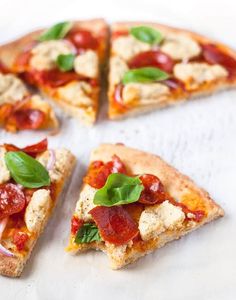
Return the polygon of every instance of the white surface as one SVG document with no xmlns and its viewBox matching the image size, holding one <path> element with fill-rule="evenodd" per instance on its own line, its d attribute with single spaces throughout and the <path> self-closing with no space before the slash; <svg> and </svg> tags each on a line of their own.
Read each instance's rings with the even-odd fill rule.
<svg viewBox="0 0 236 300">
<path fill-rule="evenodd" d="M 75 120 L 63 119 L 63 126 L 59 136 L 49 137 L 50 147 L 65 146 L 72 150 L 80 159 L 72 180 L 44 234 L 38 243 L 20 279 L 0 278 L 0 300 L 20 300 L 105 299 L 157 299 L 166 300 L 173 299 L 230 300 L 235 299 L 236 289 L 236 186 L 235 182 L 236 178 L 236 91 L 230 91 L 212 97 L 155 112 L 141 117 L 120 122 L 110 122 L 106 120 L 104 106 L 97 125 L 90 129 L 78 125 Z M 121 271 L 110 271 L 106 256 L 101 253 L 92 252 L 75 257 L 71 256 L 64 252 L 68 237 L 71 214 L 78 196 L 81 179 L 87 165 L 90 151 L 102 142 L 123 142 L 128 145 L 158 154 L 183 172 L 189 175 L 200 185 L 209 191 L 212 196 L 226 210 L 226 217 L 214 222 L 178 241 L 169 244 L 157 252 L 142 259 L 137 263 Z M 236 48 L 235 33 L 236 20 L 235 16 L 236 2 L 231 0 L 213 1 L 202 0 L 160 1 L 154 0 L 132 1 L 124 0 L 114 1 L 42 0 L 38 1 L 28 0 L 0 0 L 0 42 L 5 42 L 33 28 L 69 18 L 105 17 L 108 21 L 130 19 L 159 21 L 188 28 L 218 39 Z M 0 131 L 0 143 L 7 142 L 23 145 L 35 142 L 44 137 L 45 133 L 30 133 L 26 132 L 14 135 Z"/>
</svg>

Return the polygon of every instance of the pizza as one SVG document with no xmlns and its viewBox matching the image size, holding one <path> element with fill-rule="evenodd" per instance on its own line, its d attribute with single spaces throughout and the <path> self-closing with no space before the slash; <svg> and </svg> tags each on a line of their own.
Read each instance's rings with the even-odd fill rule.
<svg viewBox="0 0 236 300">
<path fill-rule="evenodd" d="M 207 223 L 224 215 L 223 209 L 212 200 L 207 192 L 200 188 L 190 179 L 180 173 L 157 156 L 127 147 L 121 144 L 104 144 L 93 151 L 87 174 L 84 178 L 81 192 L 71 222 L 71 231 L 69 243 L 67 250 L 72 253 L 81 252 L 90 249 L 102 250 L 108 255 L 113 269 L 118 269 L 163 246 L 168 242 L 177 239 Z"/>
<path fill-rule="evenodd" d="M 47 138 L 39 143 L 22 148 L 17 147 L 11 144 L 5 144 L 0 146 L 0 274 L 11 277 L 17 277 L 21 275 L 23 268 L 31 253 L 36 242 L 43 230 L 52 213 L 67 179 L 69 178 L 75 164 L 75 158 L 71 152 L 65 149 L 59 149 L 53 150 L 48 148 Z"/>
<path fill-rule="evenodd" d="M 12 73 L 0 62 L 0 126 L 9 131 L 14 132 L 21 130 L 55 129 L 58 128 L 58 120 L 51 106 L 39 95 L 31 93 L 25 83 L 16 75 Z"/>
<path fill-rule="evenodd" d="M 3 63 L 12 71 L 20 75 L 23 80 L 29 84 L 38 88 L 42 93 L 50 98 L 61 107 L 64 112 L 79 119 L 87 124 L 92 124 L 95 122 L 98 110 L 98 100 L 100 88 L 100 67 L 103 63 L 107 44 L 107 38 L 108 32 L 106 23 L 102 19 L 90 20 L 92 21 L 63 22 L 56 24 L 45 30 L 40 30 L 31 33 L 9 44 L 5 45 L 0 48 L 0 57 Z"/>
<path fill-rule="evenodd" d="M 109 100 L 109 119 L 118 119 L 174 104 L 200 96 L 208 95 L 220 90 L 236 86 L 236 52 L 224 45 L 192 32 L 186 30 L 178 29 L 154 23 L 146 23 L 129 22 L 125 23 L 116 23 L 111 26 L 111 40 L 109 82 L 108 96 Z"/>
</svg>

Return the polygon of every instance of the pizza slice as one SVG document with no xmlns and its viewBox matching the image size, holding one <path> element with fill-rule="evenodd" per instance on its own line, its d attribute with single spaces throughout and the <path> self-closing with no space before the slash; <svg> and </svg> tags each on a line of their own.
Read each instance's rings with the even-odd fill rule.
<svg viewBox="0 0 236 300">
<path fill-rule="evenodd" d="M 58 121 L 52 108 L 40 95 L 32 94 L 22 80 L 15 75 L 10 73 L 0 61 L 0 126 L 9 131 L 14 132 L 20 130 L 28 129 L 32 130 L 43 129 L 56 129 L 58 126 Z"/>
<path fill-rule="evenodd" d="M 9 144 L 0 145 L 0 274 L 11 277 L 17 277 L 21 275 L 23 268 L 31 253 L 36 242 L 43 230 L 54 209 L 60 194 L 75 165 L 75 158 L 70 151 L 63 149 L 52 150 L 48 148 L 47 140 L 46 139 L 36 144 L 22 148 Z"/>
<path fill-rule="evenodd" d="M 225 214 L 223 209 L 212 200 L 207 192 L 196 186 L 194 182 L 163 161 L 160 157 L 137 150 L 132 149 L 120 144 L 115 145 L 103 144 L 91 154 L 90 166 L 84 180 L 83 186 L 71 222 L 71 232 L 68 251 L 74 253 L 92 249 L 102 250 L 108 255 L 113 269 L 118 269 L 163 246 L 168 242 L 174 240 Z"/>
<path fill-rule="evenodd" d="M 117 23 L 112 25 L 110 60 L 109 85 L 108 98 L 109 96 L 109 119 L 116 119 L 149 111 L 159 108 L 178 103 L 181 101 L 191 99 L 197 96 L 202 96 L 214 93 L 219 90 L 236 86 L 236 52 L 224 45 L 197 34 L 189 31 L 152 23 L 130 23 Z"/>
<path fill-rule="evenodd" d="M 29 34 L 14 42 L 0 48 L 0 56 L 6 66 L 15 72 L 20 74 L 23 79 L 30 84 L 39 88 L 41 92 L 53 100 L 68 114 L 75 117 L 88 124 L 94 124 L 98 110 L 98 100 L 100 88 L 100 74 L 99 67 L 103 63 L 107 45 L 107 38 L 108 32 L 106 23 L 100 19 L 88 21 L 66 22 L 59 23 L 44 31 L 40 30 Z"/>
</svg>

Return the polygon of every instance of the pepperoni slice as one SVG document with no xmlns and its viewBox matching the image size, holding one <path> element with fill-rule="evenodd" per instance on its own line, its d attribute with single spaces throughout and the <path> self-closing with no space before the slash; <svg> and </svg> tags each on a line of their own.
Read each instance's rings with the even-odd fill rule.
<svg viewBox="0 0 236 300">
<path fill-rule="evenodd" d="M 18 72 L 22 72 L 28 67 L 29 63 L 30 60 L 32 56 L 31 49 L 28 49 L 28 50 L 21 53 L 16 59 L 15 64 L 14 64 L 16 69 Z"/>
<path fill-rule="evenodd" d="M 12 144 L 4 144 L 5 149 L 8 151 L 22 151 L 34 157 L 38 154 L 43 152 L 47 150 L 48 146 L 48 140 L 46 139 L 44 139 L 38 143 L 29 146 L 23 147 L 25 148 L 20 148 Z"/>
<path fill-rule="evenodd" d="M 13 126 L 17 129 L 23 130 L 30 129 L 38 129 L 42 126 L 45 121 L 45 113 L 40 110 L 36 109 L 21 109 L 17 110 L 11 114 L 7 121 L 7 125 L 5 126 Z"/>
<path fill-rule="evenodd" d="M 173 69 L 174 65 L 174 62 L 171 57 L 164 53 L 158 50 L 153 50 L 144 52 L 138 54 L 132 58 L 129 62 L 129 66 L 132 70 L 132 68 L 153 67 L 157 67 L 165 71 L 166 72 L 171 73 Z"/>
<path fill-rule="evenodd" d="M 127 172 L 125 165 L 123 163 L 117 155 L 112 156 L 112 161 L 110 161 L 104 164 L 104 163 L 100 161 L 96 161 L 92 163 L 90 167 L 87 175 L 84 179 L 84 182 L 97 189 L 102 188 L 105 184 L 108 176 L 113 173 L 121 173 L 126 174 Z"/>
<path fill-rule="evenodd" d="M 139 201 L 139 202 L 147 205 L 151 205 L 159 203 L 161 203 L 165 201 L 166 197 L 163 184 L 157 176 L 148 174 L 145 174 L 139 177 L 142 182 L 144 189 L 141 194 Z"/>
<path fill-rule="evenodd" d="M 107 207 L 102 206 L 98 206 L 89 211 L 92 216 L 95 222 L 98 227 L 100 234 L 103 240 L 111 243 L 117 245 L 122 245 L 128 242 L 136 237 L 139 233 L 138 227 L 129 214 L 123 207 L 119 206 Z"/>
<path fill-rule="evenodd" d="M 26 200 L 25 196 L 23 192 L 17 185 L 11 183 L 7 183 L 5 184 L 1 184 L 0 187 L 0 219 L 2 219 L 6 217 L 19 212 L 24 209 L 26 201 Z"/>
<path fill-rule="evenodd" d="M 202 47 L 203 52 L 203 56 L 206 61 L 211 64 L 219 64 L 226 68 L 228 70 L 230 78 L 231 77 L 236 76 L 236 59 L 235 59 L 229 55 L 223 52 L 220 48 L 213 44 L 203 44 Z"/>
<path fill-rule="evenodd" d="M 91 32 L 83 29 L 72 29 L 68 34 L 66 38 L 73 43 L 77 49 L 79 53 L 81 50 L 92 49 L 94 50 L 98 48 L 98 41 L 93 35 Z"/>
<path fill-rule="evenodd" d="M 28 241 L 29 237 L 27 233 L 19 231 L 20 230 L 16 230 L 14 233 L 13 238 L 13 243 L 15 244 L 18 251 L 21 251 L 25 249 L 27 241 Z"/>
<path fill-rule="evenodd" d="M 112 34 L 112 39 L 115 39 L 120 37 L 129 35 L 129 31 L 125 30 L 122 31 L 122 30 L 118 31 L 114 31 Z"/>
<path fill-rule="evenodd" d="M 77 216 L 73 216 L 71 220 L 71 234 L 75 235 L 83 224 L 84 223 L 83 220 L 79 219 Z"/>
<path fill-rule="evenodd" d="M 36 83 L 41 84 L 49 86 L 53 88 L 63 86 L 72 81 L 77 80 L 81 78 L 79 75 L 74 72 L 61 72 L 61 71 L 57 69 L 53 69 L 53 70 L 44 71 L 40 72 L 35 72 L 34 77 Z"/>
</svg>

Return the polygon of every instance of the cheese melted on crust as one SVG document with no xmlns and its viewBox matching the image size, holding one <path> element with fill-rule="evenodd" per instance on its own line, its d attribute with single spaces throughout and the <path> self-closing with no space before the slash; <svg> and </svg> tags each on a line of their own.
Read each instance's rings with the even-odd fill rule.
<svg viewBox="0 0 236 300">
<path fill-rule="evenodd" d="M 4 158 L 7 151 L 6 151 L 4 147 L 1 146 L 0 149 L 0 184 L 6 183 L 6 182 L 10 180 L 10 173 L 6 165 L 5 160 Z"/>
<path fill-rule="evenodd" d="M 98 56 L 96 52 L 92 50 L 89 50 L 79 55 L 75 58 L 74 65 L 75 72 L 86 77 L 93 78 L 99 77 L 98 76 L 98 69 L 99 63 Z"/>
<path fill-rule="evenodd" d="M 122 80 L 125 73 L 129 70 L 128 66 L 125 61 L 118 56 L 113 56 L 110 61 L 110 68 L 109 77 L 109 81 L 111 85 L 115 85 L 119 84 Z"/>
</svg>

